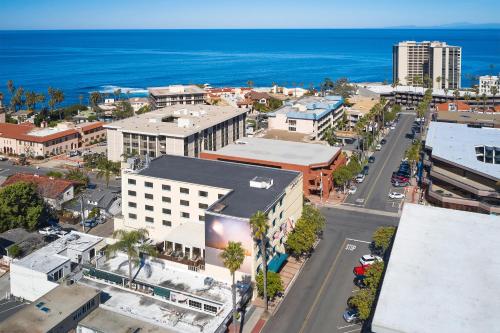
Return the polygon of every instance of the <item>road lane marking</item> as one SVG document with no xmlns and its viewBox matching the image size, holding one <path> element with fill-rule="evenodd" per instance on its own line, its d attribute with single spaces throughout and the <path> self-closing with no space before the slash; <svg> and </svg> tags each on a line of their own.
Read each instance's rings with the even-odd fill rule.
<svg viewBox="0 0 500 333">
<path fill-rule="evenodd" d="M 354 239 L 350 238 L 346 238 L 346 240 L 359 242 L 369 244 L 371 244 L 371 242 L 362 240 Z"/>
<path fill-rule="evenodd" d="M 303 333 L 315 308 L 318 302 L 329 279 L 333 272 L 337 262 L 339 258 L 342 253 L 347 241 L 347 239 L 345 239 L 336 256 L 330 269 L 327 274 L 327 275 L 323 281 L 319 291 L 318 292 L 310 309 L 306 316 L 306 317 L 300 330 L 299 329 L 299 333 Z"/>
<path fill-rule="evenodd" d="M 370 198 L 372 193 L 375 188 L 378 181 L 385 167 L 390 159 L 390 157 L 392 154 L 395 148 L 398 146 L 397 141 L 399 141 L 399 139 L 403 131 L 400 130 L 396 137 L 393 145 L 387 156 L 383 165 L 374 181 L 373 185 L 370 189 L 366 198 L 365 202 L 368 202 L 369 198 Z"/>
</svg>

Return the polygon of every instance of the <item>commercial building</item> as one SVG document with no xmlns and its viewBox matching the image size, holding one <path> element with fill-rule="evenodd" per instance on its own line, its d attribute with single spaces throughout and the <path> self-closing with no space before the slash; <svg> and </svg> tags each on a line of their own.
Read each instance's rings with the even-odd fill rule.
<svg viewBox="0 0 500 333">
<path fill-rule="evenodd" d="M 198 157 L 201 150 L 216 150 L 245 136 L 245 124 L 247 109 L 240 109 L 236 107 L 224 106 L 196 105 L 174 105 L 125 119 L 106 125 L 107 133 L 107 147 L 108 159 L 115 161 L 122 161 L 124 155 L 131 155 L 148 156 L 152 158 L 166 154 L 171 154 Z"/>
<path fill-rule="evenodd" d="M 299 172 L 235 163 L 192 158 L 170 155 L 165 155 L 155 159 L 145 168 L 131 171 L 124 170 L 122 174 L 123 219 L 115 218 L 115 229 L 131 230 L 145 228 L 150 232 L 150 237 L 163 248 L 163 252 L 166 257 L 178 257 L 179 261 L 198 270 L 204 270 L 206 274 L 220 280 L 228 280 L 230 275 L 223 265 L 219 255 L 229 240 L 240 241 L 245 249 L 245 260 L 238 274 L 254 277 L 261 265 L 260 252 L 253 239 L 249 223 L 250 217 L 259 210 L 267 215 L 269 223 L 268 239 L 270 239 L 268 253 L 269 258 L 278 257 L 285 252 L 284 245 L 288 234 L 301 214 L 303 201 L 302 176 Z"/>
<path fill-rule="evenodd" d="M 500 113 L 494 113 L 472 112 L 465 113 L 441 111 L 437 113 L 433 114 L 433 120 L 439 122 L 445 122 L 452 123 L 465 124 L 469 125 L 473 127 L 485 127 L 500 128 Z"/>
<path fill-rule="evenodd" d="M 342 118 L 345 111 L 343 98 L 339 96 L 333 96 L 317 97 L 309 96 L 293 101 L 285 102 L 284 106 L 271 113 L 268 113 L 268 121 L 269 129 L 274 130 L 279 130 L 291 132 L 303 133 L 309 135 L 312 140 L 322 140 L 326 130 L 330 128 L 334 129 Z"/>
<path fill-rule="evenodd" d="M 468 104 L 463 102 L 457 101 L 458 102 L 454 102 L 440 103 L 435 106 L 436 111 L 441 112 L 472 112 L 471 108 Z"/>
<path fill-rule="evenodd" d="M 11 287 L 11 295 L 31 301 L 34 301 L 60 285 L 60 282 L 64 279 L 68 280 L 72 273 L 74 264 L 90 263 L 96 256 L 101 249 L 105 246 L 103 238 L 78 232 L 72 231 L 57 240 L 19 260 L 12 262 L 10 267 Z"/>
<path fill-rule="evenodd" d="M 90 287 L 78 284 L 74 284 L 70 285 L 62 284 L 39 298 L 34 302 L 26 306 L 0 323 L 0 333 L 23 333 L 27 332 L 38 333 L 59 333 L 68 332 L 76 328 L 79 321 L 83 319 L 95 309 L 99 307 L 100 301 L 100 290 Z"/>
<path fill-rule="evenodd" d="M 164 108 L 162 107 L 180 104 L 184 105 L 188 104 L 203 104 L 204 102 L 205 91 L 201 88 L 195 85 L 190 85 L 186 86 L 182 85 L 172 85 L 164 87 L 153 87 L 148 89 L 150 104 L 153 109 Z"/>
<path fill-rule="evenodd" d="M 492 88 L 495 87 L 496 89 L 496 95 L 500 94 L 500 77 L 498 76 L 487 75 L 483 76 L 479 76 L 479 92 L 480 94 L 493 95 L 492 92 Z"/>
<path fill-rule="evenodd" d="M 74 198 L 74 187 L 75 183 L 73 181 L 35 174 L 18 173 L 8 177 L 2 185 L 2 187 L 8 186 L 20 182 L 25 182 L 35 184 L 38 192 L 48 205 L 57 210 L 62 209 L 62 204 Z"/>
<path fill-rule="evenodd" d="M 289 141 L 258 138 L 244 138 L 215 152 L 203 152 L 199 157 L 214 160 L 235 162 L 281 169 L 298 171 L 303 174 L 303 191 L 305 196 L 320 196 L 324 199 L 327 199 L 333 189 L 333 171 L 346 163 L 346 159 L 340 148 L 318 144 L 293 142 Z"/>
<path fill-rule="evenodd" d="M 425 142 L 425 154 L 424 163 L 428 171 L 426 180 L 427 186 L 427 198 L 429 202 L 442 207 L 489 214 L 493 213 L 500 214 L 500 192 L 498 186 L 500 179 L 500 129 L 471 127 L 465 124 L 457 124 L 431 121 Z"/>
<path fill-rule="evenodd" d="M 432 42 L 426 41 L 422 42 L 408 41 L 403 41 L 393 46 L 393 82 L 398 82 L 403 85 L 424 86 L 425 80 L 429 79 L 429 84 L 436 88 L 459 89 L 461 86 L 461 58 L 462 52 L 461 47 L 448 45 L 444 42 Z"/>
<path fill-rule="evenodd" d="M 498 217 L 413 204 L 405 204 L 401 216 L 379 295 L 371 327 L 372 331 L 378 333 L 407 333 L 418 332 L 423 333 L 446 332 L 462 333 L 477 332 L 493 332 L 499 330 L 497 317 L 500 310 L 500 288 L 495 279 L 500 273 L 500 261 L 496 260 L 496 255 L 500 250 L 500 226 Z"/>
</svg>

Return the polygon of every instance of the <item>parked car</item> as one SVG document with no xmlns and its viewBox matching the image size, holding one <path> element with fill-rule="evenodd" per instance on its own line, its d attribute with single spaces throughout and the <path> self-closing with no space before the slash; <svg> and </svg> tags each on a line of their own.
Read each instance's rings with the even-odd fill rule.
<svg viewBox="0 0 500 333">
<path fill-rule="evenodd" d="M 396 192 L 390 192 L 389 194 L 389 198 L 394 199 L 402 199 L 406 196 L 402 193 Z"/>
<path fill-rule="evenodd" d="M 369 254 L 367 255 L 363 255 L 359 260 L 359 261 L 361 264 L 362 265 L 370 265 L 378 261 L 382 261 L 382 258 L 378 256 Z"/>
<path fill-rule="evenodd" d="M 353 272 L 355 276 L 364 276 L 366 272 L 366 268 L 370 265 L 361 265 L 353 268 Z"/>
<path fill-rule="evenodd" d="M 368 175 L 369 170 L 369 166 L 367 165 L 366 164 L 363 168 L 362 172 L 365 176 Z"/>
<path fill-rule="evenodd" d="M 397 127 L 393 124 L 393 125 L 390 126 L 390 129 L 393 130 Z"/>
<path fill-rule="evenodd" d="M 0 155 L 0 161 L 6 161 L 9 159 L 7 157 Z"/>
<path fill-rule="evenodd" d="M 379 151 L 382 149 L 382 146 L 379 144 L 377 144 L 375 148 L 378 152 Z"/>
<path fill-rule="evenodd" d="M 368 159 L 369 164 L 370 163 L 374 163 L 375 161 L 375 157 L 374 156 L 370 156 Z"/>
<path fill-rule="evenodd" d="M 88 219 L 83 222 L 83 225 L 88 228 L 92 228 L 96 226 L 98 224 L 96 220 L 97 219 Z M 82 222 L 80 222 L 80 225 L 82 225 Z"/>
<path fill-rule="evenodd" d="M 48 227 L 43 228 L 37 231 L 39 232 L 39 233 L 43 235 L 56 235 L 57 231 L 57 230 L 50 226 Z"/>
<path fill-rule="evenodd" d="M 365 282 L 365 276 L 363 275 L 359 275 L 355 277 L 353 281 L 354 285 L 356 285 L 358 288 L 363 289 L 367 287 L 367 286 Z"/>
<path fill-rule="evenodd" d="M 357 187 L 353 185 L 354 186 L 349 187 L 348 192 L 347 190 L 348 194 L 352 194 L 356 193 L 357 189 Z"/>
<path fill-rule="evenodd" d="M 409 182 L 405 182 L 396 180 L 393 180 L 392 183 L 393 186 L 396 187 L 405 187 L 410 185 L 410 183 Z"/>
<path fill-rule="evenodd" d="M 360 174 L 357 175 L 355 179 L 357 183 L 362 183 L 364 181 L 365 177 L 365 175 L 360 173 Z"/>
<path fill-rule="evenodd" d="M 355 322 L 359 320 L 359 314 L 358 310 L 354 309 L 349 309 L 344 312 L 343 317 L 346 322 L 349 323 Z"/>
<path fill-rule="evenodd" d="M 386 139 L 382 139 L 380 142 L 381 145 L 385 145 L 387 142 L 387 140 Z"/>
</svg>

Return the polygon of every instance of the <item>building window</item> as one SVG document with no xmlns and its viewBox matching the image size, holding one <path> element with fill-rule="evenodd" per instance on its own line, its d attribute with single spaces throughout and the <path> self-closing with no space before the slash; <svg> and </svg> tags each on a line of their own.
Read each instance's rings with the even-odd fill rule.
<svg viewBox="0 0 500 333">
<path fill-rule="evenodd" d="M 164 214 L 170 215 L 171 214 L 171 210 L 166 208 L 163 208 L 162 211 L 163 215 Z"/>
<path fill-rule="evenodd" d="M 184 218 L 189 218 L 190 216 L 190 214 L 186 212 L 181 212 L 181 217 Z"/>
<path fill-rule="evenodd" d="M 169 197 L 167 197 L 163 196 L 162 198 L 162 202 L 170 203 L 171 202 L 171 198 Z"/>
<path fill-rule="evenodd" d="M 167 185 L 163 184 L 162 186 L 162 190 L 166 191 L 170 191 L 171 190 L 171 186 L 169 185 Z"/>
<path fill-rule="evenodd" d="M 135 219 L 133 220 L 137 219 L 137 215 L 132 213 L 129 213 L 128 216 L 130 219 Z"/>
<path fill-rule="evenodd" d="M 148 223 L 154 223 L 154 219 L 151 217 L 145 217 L 145 221 Z"/>
<path fill-rule="evenodd" d="M 135 198 L 136 194 L 136 191 L 134 191 L 128 190 L 128 195 L 130 196 L 134 196 Z"/>
<path fill-rule="evenodd" d="M 131 185 L 136 185 L 136 180 L 134 179 L 128 179 L 128 184 Z"/>
<path fill-rule="evenodd" d="M 283 212 L 284 211 L 280 212 L 279 217 L 279 219 L 282 219 L 283 217 Z"/>
<path fill-rule="evenodd" d="M 205 216 L 203 215 L 199 215 L 199 221 L 205 221 Z"/>
<path fill-rule="evenodd" d="M 224 195 L 225 194 L 218 194 L 218 199 L 221 199 Z"/>
<path fill-rule="evenodd" d="M 204 305 L 204 310 L 208 312 L 215 313 L 217 313 L 217 307 L 211 305 L 205 304 Z"/>
<path fill-rule="evenodd" d="M 185 206 L 189 206 L 189 201 L 185 200 L 180 200 L 180 205 Z"/>
<path fill-rule="evenodd" d="M 204 191 L 199 191 L 199 196 L 202 197 L 208 197 L 208 192 Z"/>
<path fill-rule="evenodd" d="M 180 193 L 187 194 L 189 194 L 189 189 L 187 188 L 182 188 L 181 186 L 180 191 Z"/>
<path fill-rule="evenodd" d="M 171 221 L 166 220 L 162 220 L 162 225 L 164 226 L 171 227 L 172 225 Z"/>
<path fill-rule="evenodd" d="M 134 202 L 128 202 L 128 207 L 135 208 L 137 207 L 137 204 Z"/>
<path fill-rule="evenodd" d="M 202 307 L 202 303 L 197 301 L 191 300 L 189 300 L 189 306 L 194 308 L 201 309 Z"/>
<path fill-rule="evenodd" d="M 145 187 L 149 188 L 153 188 L 153 183 L 151 182 L 146 182 L 144 183 Z"/>
<path fill-rule="evenodd" d="M 208 204 L 200 203 L 199 204 L 199 208 L 202 209 L 207 209 L 208 208 Z"/>
<path fill-rule="evenodd" d="M 154 210 L 153 206 L 147 205 L 145 205 L 145 210 L 149 211 L 153 211 Z"/>
<path fill-rule="evenodd" d="M 153 194 L 145 193 L 145 195 L 144 195 L 146 199 L 148 199 L 152 200 L 153 198 Z"/>
</svg>

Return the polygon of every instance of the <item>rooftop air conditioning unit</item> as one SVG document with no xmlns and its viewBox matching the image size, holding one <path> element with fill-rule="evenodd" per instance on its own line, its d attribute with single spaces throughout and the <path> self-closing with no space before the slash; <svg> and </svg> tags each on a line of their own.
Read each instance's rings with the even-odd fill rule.
<svg viewBox="0 0 500 333">
<path fill-rule="evenodd" d="M 269 189 L 273 184 L 273 179 L 265 177 L 261 177 L 257 176 L 250 180 L 250 187 L 254 188 L 265 189 Z"/>
</svg>

